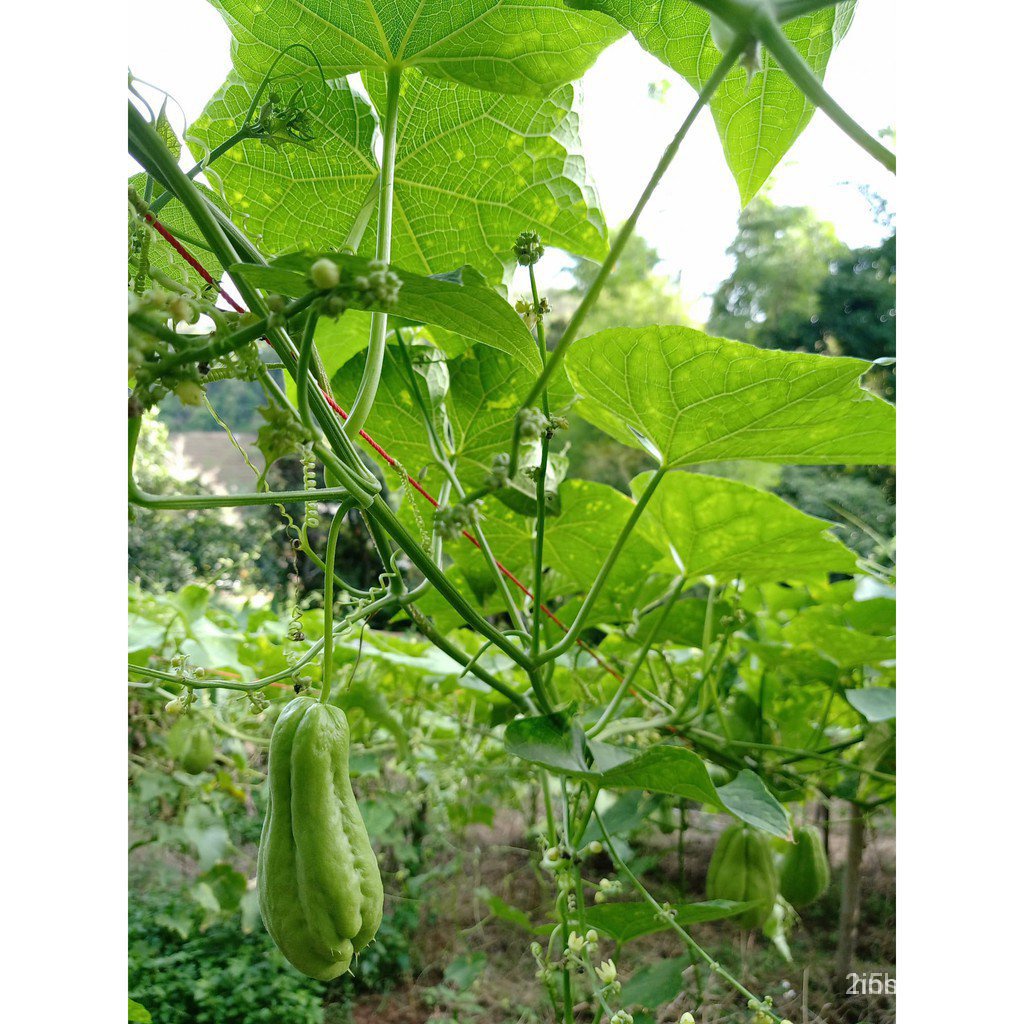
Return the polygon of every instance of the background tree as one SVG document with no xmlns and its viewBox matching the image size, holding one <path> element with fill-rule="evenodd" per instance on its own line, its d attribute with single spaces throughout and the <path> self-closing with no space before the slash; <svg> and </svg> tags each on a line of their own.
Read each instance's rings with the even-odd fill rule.
<svg viewBox="0 0 1024 1024">
<path fill-rule="evenodd" d="M 818 321 L 821 300 L 820 291 L 835 262 L 849 251 L 837 237 L 832 226 L 819 220 L 810 208 L 777 206 L 770 199 L 757 197 L 740 214 L 736 238 L 726 251 L 737 260 L 734 270 L 715 292 L 707 330 L 713 335 L 745 341 L 766 348 L 805 351 L 816 351 L 821 336 Z"/>
</svg>

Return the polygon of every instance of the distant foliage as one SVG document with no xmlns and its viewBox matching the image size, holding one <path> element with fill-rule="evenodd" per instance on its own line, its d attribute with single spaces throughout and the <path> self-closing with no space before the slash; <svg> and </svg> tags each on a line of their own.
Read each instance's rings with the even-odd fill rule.
<svg viewBox="0 0 1024 1024">
<path fill-rule="evenodd" d="M 242 583 L 257 588 L 271 588 L 283 583 L 288 567 L 278 535 L 284 530 L 278 511 L 271 506 L 268 511 L 249 510 L 226 512 L 216 509 L 189 511 L 157 511 L 134 507 L 129 525 L 128 578 L 141 581 L 149 589 L 174 590 L 193 582 L 232 586 Z M 194 481 L 181 481 L 166 465 L 168 431 L 165 425 L 153 419 L 146 424 L 137 460 L 138 477 L 154 493 L 200 493 L 203 488 Z"/>
<path fill-rule="evenodd" d="M 323 1024 L 322 985 L 290 968 L 262 927 L 245 933 L 236 920 L 217 923 L 202 931 L 197 928 L 182 938 L 180 923 L 199 916 L 181 893 L 133 894 L 129 917 L 129 991 L 132 998 L 144 1005 L 158 1024 Z"/>
</svg>

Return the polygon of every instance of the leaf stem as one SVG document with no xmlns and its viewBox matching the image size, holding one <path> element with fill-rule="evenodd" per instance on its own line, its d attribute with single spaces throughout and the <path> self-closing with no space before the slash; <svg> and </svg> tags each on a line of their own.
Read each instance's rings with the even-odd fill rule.
<svg viewBox="0 0 1024 1024">
<path fill-rule="evenodd" d="M 550 439 L 546 429 L 541 435 L 541 455 L 536 482 L 536 496 L 537 512 L 535 524 L 534 563 L 534 583 L 532 603 L 533 620 L 532 624 L 531 655 L 536 659 L 540 651 L 543 628 L 543 618 L 540 609 L 543 603 L 544 540 L 546 513 L 546 482 Z M 535 314 L 537 318 L 536 328 L 538 348 L 543 368 L 547 361 L 546 333 L 540 306 L 540 299 L 535 275 L 534 264 L 529 264 L 528 269 Z M 542 407 L 545 415 L 550 421 L 550 412 L 547 388 L 542 389 Z"/>
<path fill-rule="evenodd" d="M 329 701 L 332 685 L 334 636 L 333 625 L 334 587 L 335 561 L 340 528 L 345 514 L 344 509 L 339 509 L 332 519 L 329 530 L 326 550 L 323 592 L 324 614 L 324 639 L 320 701 L 325 704 Z"/>
<path fill-rule="evenodd" d="M 535 661 L 538 666 L 558 657 L 570 649 L 582 630 L 593 606 L 601 592 L 607 579 L 635 526 L 667 470 L 663 467 L 655 471 L 634 507 L 615 542 L 608 554 L 571 625 L 561 640 L 541 654 Z"/>
<path fill-rule="evenodd" d="M 794 84 L 810 102 L 816 105 L 849 137 L 890 172 L 896 172 L 896 156 L 876 138 L 868 132 L 835 101 L 771 15 L 767 13 L 758 13 L 753 19 L 753 30 Z"/>
<path fill-rule="evenodd" d="M 242 127 L 213 149 L 205 159 L 195 164 L 186 174 L 189 179 L 193 179 L 221 156 L 241 142 L 255 137 L 249 124 L 245 123 Z M 156 216 L 160 211 L 174 196 L 170 191 L 165 191 L 152 202 L 149 208 L 151 213 Z"/>
<path fill-rule="evenodd" d="M 643 644 L 628 672 L 597 722 L 585 732 L 588 738 L 598 735 L 616 712 L 625 694 L 632 685 L 650 650 L 660 629 L 683 589 L 685 577 L 680 576 L 675 583 L 651 628 L 649 635 Z"/>
<path fill-rule="evenodd" d="M 375 259 L 386 264 L 390 262 L 398 117 L 401 79 L 401 68 L 394 68 L 387 71 L 387 98 L 383 132 L 384 140 L 381 166 Z M 369 342 L 363 374 L 344 429 L 351 436 L 357 435 L 364 425 L 376 396 L 383 365 L 388 318 L 387 313 L 374 311 L 372 315 Z"/>
<path fill-rule="evenodd" d="M 570 346 L 575 340 L 584 319 L 598 298 L 608 277 L 633 233 L 640 216 L 676 156 L 681 144 L 700 112 L 707 104 L 743 51 L 745 44 L 737 42 L 725 54 L 700 92 L 694 104 L 663 154 L 633 210 L 622 227 L 600 269 L 569 321 L 558 343 L 550 354 L 541 374 L 522 403 L 523 409 L 532 406 L 547 386 Z M 510 472 L 514 473 L 518 458 L 519 422 L 517 417 L 510 461 Z"/>
<path fill-rule="evenodd" d="M 664 921 L 683 939 L 689 949 L 705 962 L 709 968 L 746 998 L 762 1006 L 762 1011 L 778 1024 L 781 1024 L 781 1019 L 769 1008 L 763 1007 L 763 1002 L 707 953 L 673 918 L 653 897 L 629 868 L 615 849 L 600 813 L 595 809 L 593 813 L 605 841 L 606 848 L 617 868 L 626 876 L 643 899 L 659 913 Z"/>
</svg>

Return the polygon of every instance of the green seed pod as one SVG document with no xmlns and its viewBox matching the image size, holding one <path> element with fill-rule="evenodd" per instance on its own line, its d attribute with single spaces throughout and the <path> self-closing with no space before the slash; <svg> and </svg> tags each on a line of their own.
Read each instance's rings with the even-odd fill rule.
<svg viewBox="0 0 1024 1024">
<path fill-rule="evenodd" d="M 795 843 L 786 851 L 780 875 L 780 893 L 795 908 L 807 906 L 822 897 L 830 885 L 830 869 L 821 832 L 815 827 L 802 827 L 794 830 Z"/>
<path fill-rule="evenodd" d="M 708 867 L 706 889 L 708 898 L 730 900 L 739 902 L 758 901 L 759 905 L 746 911 L 736 919 L 741 927 L 751 929 L 763 926 L 770 914 L 778 892 L 778 881 L 768 840 L 763 834 L 740 824 L 728 827 L 718 841 Z"/>
<path fill-rule="evenodd" d="M 269 798 L 257 859 L 257 885 L 260 909 L 268 931 L 286 958 L 304 974 L 328 982 L 348 969 L 353 955 L 368 944 L 381 924 L 384 894 L 379 870 L 349 779 L 349 727 L 343 710 L 300 695 L 287 704 L 275 725 L 271 741 L 268 776 Z"/>
</svg>

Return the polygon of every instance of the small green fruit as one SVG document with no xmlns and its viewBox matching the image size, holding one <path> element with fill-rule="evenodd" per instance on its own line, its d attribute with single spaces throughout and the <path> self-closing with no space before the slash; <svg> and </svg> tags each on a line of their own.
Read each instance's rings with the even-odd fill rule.
<svg viewBox="0 0 1024 1024">
<path fill-rule="evenodd" d="M 340 272 L 336 262 L 326 257 L 321 257 L 310 266 L 310 279 L 314 287 L 321 290 L 329 290 L 337 287 L 340 281 Z"/>
</svg>

